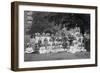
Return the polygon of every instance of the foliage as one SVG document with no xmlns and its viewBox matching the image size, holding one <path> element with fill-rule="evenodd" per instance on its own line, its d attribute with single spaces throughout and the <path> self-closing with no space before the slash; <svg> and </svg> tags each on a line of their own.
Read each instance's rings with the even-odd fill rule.
<svg viewBox="0 0 100 73">
<path fill-rule="evenodd" d="M 33 12 L 33 23 L 29 32 L 29 34 L 32 34 L 38 32 L 42 33 L 43 32 L 47 30 L 52 32 L 53 33 L 54 33 L 63 28 L 63 26 L 65 26 L 69 28 L 67 29 L 73 28 L 77 26 L 79 26 L 81 29 L 81 31 L 84 35 L 84 31 L 85 32 L 91 33 L 90 32 L 89 28 L 90 30 L 90 15 L 88 14 L 82 14 L 68 13 L 61 13 L 47 12 Z"/>
</svg>

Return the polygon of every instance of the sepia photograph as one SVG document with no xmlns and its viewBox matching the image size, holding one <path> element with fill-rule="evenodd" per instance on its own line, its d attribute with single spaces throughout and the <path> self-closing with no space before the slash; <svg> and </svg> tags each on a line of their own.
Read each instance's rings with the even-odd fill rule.
<svg viewBox="0 0 100 73">
<path fill-rule="evenodd" d="M 82 59 L 86 59 L 90 58 L 90 28 L 90 14 L 70 13 L 65 13 L 53 12 L 49 12 L 31 11 L 24 11 L 24 53 L 24 61 L 41 61 L 58 60 L 63 60 Z"/>
</svg>

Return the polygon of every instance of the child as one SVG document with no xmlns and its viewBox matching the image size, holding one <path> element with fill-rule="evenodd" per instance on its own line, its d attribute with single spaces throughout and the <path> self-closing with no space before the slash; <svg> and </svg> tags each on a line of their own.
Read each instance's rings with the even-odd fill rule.
<svg viewBox="0 0 100 73">
<path fill-rule="evenodd" d="M 33 53 L 35 51 L 31 48 L 33 47 L 28 43 L 27 47 L 25 51 L 25 53 Z"/>
</svg>

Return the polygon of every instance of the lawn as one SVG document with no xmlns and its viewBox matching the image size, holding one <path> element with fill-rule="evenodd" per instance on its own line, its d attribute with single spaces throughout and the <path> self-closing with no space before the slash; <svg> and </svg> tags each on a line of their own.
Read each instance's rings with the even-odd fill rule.
<svg viewBox="0 0 100 73">
<path fill-rule="evenodd" d="M 39 54 L 35 53 L 27 54 L 25 52 L 24 57 L 24 61 L 28 62 L 29 61 L 41 61 L 54 60 L 65 60 L 78 59 L 85 59 L 90 58 L 90 53 L 88 52 L 77 52 L 73 54 L 74 53 L 61 52 L 59 53 L 53 53 L 43 54 Z"/>
</svg>

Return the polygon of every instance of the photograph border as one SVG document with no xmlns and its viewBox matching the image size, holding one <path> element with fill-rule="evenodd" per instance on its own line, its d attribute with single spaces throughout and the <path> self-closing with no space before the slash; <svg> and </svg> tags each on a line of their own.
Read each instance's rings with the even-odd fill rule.
<svg viewBox="0 0 100 73">
<path fill-rule="evenodd" d="M 55 4 L 47 3 L 43 3 L 29 2 L 23 2 L 15 1 L 11 3 L 11 70 L 16 71 L 21 71 L 36 70 L 42 70 L 53 69 L 68 68 L 84 67 L 88 67 L 97 66 L 97 6 L 91 6 L 77 5 L 62 4 Z M 19 67 L 19 63 L 18 60 L 19 62 L 18 58 L 19 60 L 18 56 L 19 52 L 17 51 L 19 51 L 18 47 L 19 45 L 18 44 L 19 40 L 18 42 L 19 37 L 18 39 L 19 33 L 18 29 L 19 31 L 19 23 L 18 25 L 19 21 L 18 17 L 20 16 L 18 16 L 19 14 L 18 15 L 19 9 L 19 5 L 29 5 L 33 6 L 31 5 L 39 6 L 43 6 L 58 7 L 63 7 L 67 8 L 65 7 L 71 8 L 75 8 L 90 9 L 95 9 L 95 64 L 91 64 L 77 65 L 69 65 L 71 66 L 67 65 L 59 66 L 46 67 L 42 67 L 28 68 L 19 68 L 18 65 Z"/>
</svg>

